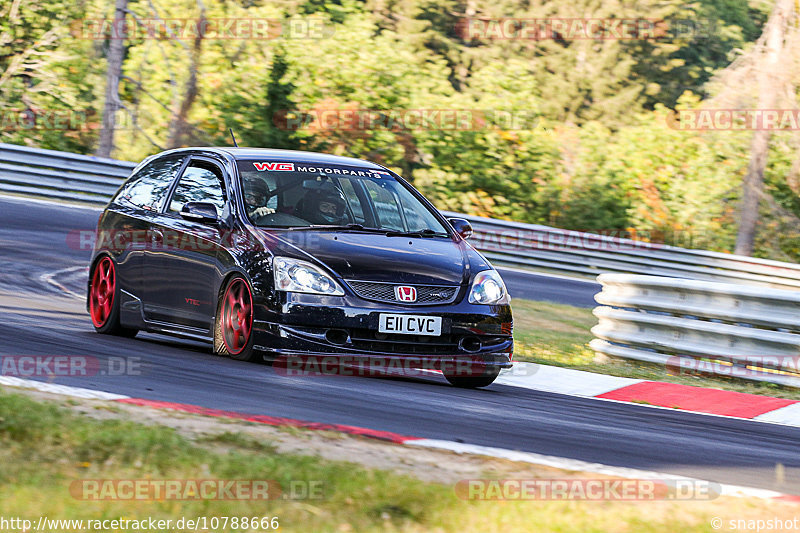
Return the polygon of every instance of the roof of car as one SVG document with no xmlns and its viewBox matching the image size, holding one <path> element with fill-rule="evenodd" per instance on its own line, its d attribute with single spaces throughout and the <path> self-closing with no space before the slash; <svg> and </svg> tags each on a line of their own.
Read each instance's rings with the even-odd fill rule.
<svg viewBox="0 0 800 533">
<path fill-rule="evenodd" d="M 193 147 L 181 149 L 187 151 L 208 151 L 227 154 L 236 159 L 251 159 L 255 158 L 270 159 L 289 162 L 296 162 L 358 166 L 364 168 L 383 169 L 383 166 L 361 159 L 315 152 L 303 151 L 257 148 L 233 147 Z"/>
</svg>

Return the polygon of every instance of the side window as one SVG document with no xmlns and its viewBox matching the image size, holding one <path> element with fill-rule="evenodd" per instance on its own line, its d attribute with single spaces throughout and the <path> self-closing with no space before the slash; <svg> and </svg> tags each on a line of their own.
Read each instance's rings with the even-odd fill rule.
<svg viewBox="0 0 800 533">
<path fill-rule="evenodd" d="M 216 206 L 218 213 L 224 208 L 224 196 L 222 184 L 222 177 L 218 168 L 214 165 L 196 161 L 189 164 L 181 178 L 173 194 L 168 210 L 175 213 L 179 213 L 186 202 L 208 202 Z"/>
<path fill-rule="evenodd" d="M 421 228 L 431 227 L 425 220 L 423 220 L 416 211 L 409 207 L 404 205 L 403 209 L 408 226 L 410 231 L 418 230 Z"/>
<path fill-rule="evenodd" d="M 365 218 L 362 207 L 351 180 L 346 178 L 340 178 L 339 183 L 345 194 L 345 197 L 357 223 L 365 223 Z"/>
<path fill-rule="evenodd" d="M 155 211 L 159 210 L 170 186 L 183 161 L 183 157 L 179 156 L 158 158 L 142 167 L 136 174 L 129 179 L 114 199 L 115 203 L 131 207 Z"/>
<path fill-rule="evenodd" d="M 368 180 L 364 180 L 364 184 L 376 210 L 379 220 L 379 227 L 403 231 L 403 225 L 399 213 L 399 209 L 392 191 L 388 190 L 375 182 Z"/>
</svg>

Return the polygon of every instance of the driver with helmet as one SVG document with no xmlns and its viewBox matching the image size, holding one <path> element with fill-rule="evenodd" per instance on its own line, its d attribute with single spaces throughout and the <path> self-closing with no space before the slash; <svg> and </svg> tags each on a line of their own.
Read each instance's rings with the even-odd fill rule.
<svg viewBox="0 0 800 533">
<path fill-rule="evenodd" d="M 303 200 L 303 217 L 313 224 L 330 225 L 336 225 L 345 224 L 350 222 L 349 218 L 345 211 L 346 205 L 346 201 L 340 190 L 331 184 L 327 184 L 318 191 L 311 191 L 307 193 Z"/>
<path fill-rule="evenodd" d="M 275 210 L 266 206 L 269 197 L 269 189 L 265 181 L 257 177 L 256 178 L 248 179 L 244 181 L 245 196 L 247 213 L 251 219 L 261 217 L 275 212 Z"/>
</svg>

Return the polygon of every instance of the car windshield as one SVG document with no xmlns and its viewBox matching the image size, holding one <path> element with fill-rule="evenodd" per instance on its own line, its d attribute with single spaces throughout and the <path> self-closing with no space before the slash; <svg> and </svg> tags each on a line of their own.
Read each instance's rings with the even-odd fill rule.
<svg viewBox="0 0 800 533">
<path fill-rule="evenodd" d="M 424 236 L 447 235 L 447 231 L 430 210 L 388 172 L 356 167 L 253 160 L 239 160 L 238 166 L 244 192 L 247 215 L 253 224 L 262 227 L 285 228 L 339 228 L 363 231 L 377 230 L 395 233 L 409 233 Z"/>
</svg>

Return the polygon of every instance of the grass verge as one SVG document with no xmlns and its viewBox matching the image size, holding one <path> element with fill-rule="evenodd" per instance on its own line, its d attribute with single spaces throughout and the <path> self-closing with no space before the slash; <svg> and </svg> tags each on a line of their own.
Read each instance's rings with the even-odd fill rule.
<svg viewBox="0 0 800 533">
<path fill-rule="evenodd" d="M 368 469 L 353 463 L 326 461 L 312 456 L 276 453 L 271 443 L 239 433 L 234 429 L 193 441 L 164 425 L 142 425 L 122 419 L 95 420 L 49 402 L 37 402 L 23 395 L 0 393 L 0 517 L 36 520 L 40 517 L 77 520 L 152 519 L 174 521 L 182 517 L 279 517 L 280 531 L 528 531 L 635 532 L 711 531 L 711 518 L 731 516 L 731 500 L 634 502 L 536 501 L 470 501 L 457 498 L 452 485 L 432 483 L 378 469 Z M 75 497 L 69 486 L 78 480 L 164 479 L 275 480 L 283 487 L 321 481 L 322 499 L 148 501 L 144 500 L 88 501 Z M 796 506 L 785 503 L 737 499 L 735 518 L 756 519 L 763 516 L 788 518 L 796 512 Z M 213 531 L 243 531 L 247 528 L 217 527 Z M 78 531 L 77 527 L 64 528 L 50 527 L 48 531 Z"/>
<path fill-rule="evenodd" d="M 714 388 L 800 400 L 800 390 L 769 383 L 761 383 L 729 378 L 680 375 L 671 375 L 664 366 L 613 358 L 599 357 L 587 346 L 593 336 L 589 330 L 598 322 L 589 309 L 547 302 L 513 299 L 512 304 L 514 315 L 515 360 L 558 366 L 617 376 Z"/>
</svg>

